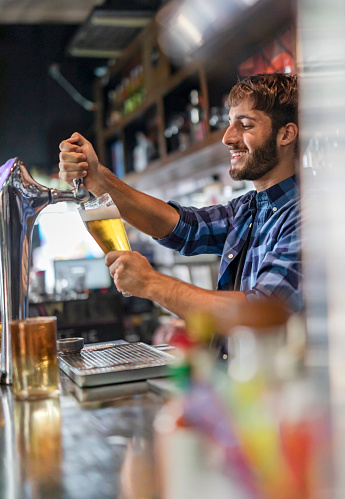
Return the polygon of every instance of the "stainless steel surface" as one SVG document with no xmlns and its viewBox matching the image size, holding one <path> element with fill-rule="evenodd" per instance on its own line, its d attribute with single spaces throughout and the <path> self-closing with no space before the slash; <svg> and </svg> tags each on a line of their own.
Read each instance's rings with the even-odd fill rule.
<svg viewBox="0 0 345 499">
<path fill-rule="evenodd" d="M 108 400 L 109 400 L 121 397 L 127 397 L 148 392 L 150 388 L 149 382 L 150 380 L 138 381 L 121 383 L 92 387 L 79 387 L 78 385 L 71 381 L 71 385 L 70 390 L 73 396 L 81 403 Z M 167 395 L 163 393 L 159 393 L 162 395 Z"/>
<path fill-rule="evenodd" d="M 163 376 L 167 374 L 167 366 L 174 361 L 174 357 L 168 354 L 143 343 L 128 343 L 128 344 L 104 346 L 89 346 L 84 348 L 80 354 L 63 355 L 59 354 L 60 368 L 78 385 L 82 387 L 87 386 L 95 386 L 127 382 Z"/>
<path fill-rule="evenodd" d="M 80 354 L 81 349 L 84 347 L 84 338 L 80 337 L 73 337 L 71 338 L 65 338 L 57 340 L 57 350 L 59 353 L 66 354 Z"/>
<path fill-rule="evenodd" d="M 62 387 L 60 399 L 25 402 L 13 400 L 11 387 L 0 387 L 0 498 L 6 499 L 105 499 L 149 497 L 158 498 L 153 491 L 154 468 L 152 446 L 152 424 L 155 414 L 162 404 L 163 398 L 151 393 L 140 394 L 134 390 L 135 395 L 127 396 L 123 392 L 121 397 L 98 401 L 94 390 L 92 402 L 79 403 L 69 392 L 71 381 L 62 374 Z M 143 490 L 149 484 L 150 490 Z"/>
<path fill-rule="evenodd" d="M 82 203 L 83 203 L 89 200 L 90 196 L 89 192 L 87 190 L 84 185 L 83 178 L 79 178 L 77 179 L 73 179 L 73 182 L 78 200 Z"/>
<path fill-rule="evenodd" d="M 31 244 L 33 227 L 38 214 L 49 204 L 53 204 L 62 201 L 71 201 L 77 203 L 86 201 L 85 192 L 78 189 L 62 191 L 45 187 L 36 182 L 28 172 L 24 164 L 18 157 L 7 161 L 0 169 L 0 257 L 1 263 L 0 268 L 2 333 L 1 356 L 1 383 L 10 384 L 12 379 L 9 320 L 14 319 L 22 319 L 28 317 L 28 289 L 31 254 Z"/>
</svg>

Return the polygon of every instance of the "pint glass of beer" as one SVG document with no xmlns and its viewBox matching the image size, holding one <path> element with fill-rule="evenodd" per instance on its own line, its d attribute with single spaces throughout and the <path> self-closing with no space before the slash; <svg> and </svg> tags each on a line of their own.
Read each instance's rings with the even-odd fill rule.
<svg viewBox="0 0 345 499">
<path fill-rule="evenodd" d="M 105 253 L 112 251 L 131 251 L 131 249 L 120 213 L 118 209 L 109 194 L 106 193 L 84 204 L 79 208 L 79 212 L 86 227 L 89 232 L 104 252 Z M 125 296 L 132 296 L 127 293 L 121 293 Z"/>
<path fill-rule="evenodd" d="M 104 194 L 82 205 L 79 211 L 83 221 L 87 229 L 105 253 L 118 250 L 131 250 L 119 211 L 109 194 Z"/>
<path fill-rule="evenodd" d="M 10 322 L 11 332 L 11 340 L 13 371 L 13 392 L 16 398 L 23 399 L 37 399 L 55 397 L 59 396 L 59 369 L 57 355 L 57 331 L 56 316 L 49 317 L 36 317 L 19 320 L 14 320 Z"/>
</svg>

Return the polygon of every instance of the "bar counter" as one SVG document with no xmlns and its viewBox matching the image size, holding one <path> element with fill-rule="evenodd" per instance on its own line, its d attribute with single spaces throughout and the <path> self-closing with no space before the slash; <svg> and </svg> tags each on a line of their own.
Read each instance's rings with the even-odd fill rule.
<svg viewBox="0 0 345 499">
<path fill-rule="evenodd" d="M 148 391 L 146 382 L 128 383 L 128 389 L 121 394 L 117 386 L 103 388 L 86 391 L 79 389 L 68 377 L 61 373 L 60 398 L 35 401 L 20 401 L 14 399 L 11 387 L 1 386 L 0 394 L 0 497 L 4 499 L 98 499 L 154 497 L 153 482 L 152 421 L 164 401 L 164 397 Z"/>
</svg>

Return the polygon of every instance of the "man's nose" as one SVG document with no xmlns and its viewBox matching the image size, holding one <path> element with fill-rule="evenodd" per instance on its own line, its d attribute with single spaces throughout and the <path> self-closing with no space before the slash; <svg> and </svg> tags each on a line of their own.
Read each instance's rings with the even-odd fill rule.
<svg viewBox="0 0 345 499">
<path fill-rule="evenodd" d="M 232 145 L 239 142 L 239 134 L 237 128 L 234 124 L 230 124 L 226 130 L 223 137 L 222 142 L 223 144 L 227 146 Z"/>
</svg>

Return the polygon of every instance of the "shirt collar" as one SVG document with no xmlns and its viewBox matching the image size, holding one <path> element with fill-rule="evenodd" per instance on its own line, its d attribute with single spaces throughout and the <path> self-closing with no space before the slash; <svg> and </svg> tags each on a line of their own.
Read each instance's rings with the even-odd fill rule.
<svg viewBox="0 0 345 499">
<path fill-rule="evenodd" d="M 262 192 L 262 193 L 266 193 L 271 203 L 278 207 L 295 198 L 297 193 L 297 182 L 296 175 L 294 175 L 276 184 Z"/>
</svg>

